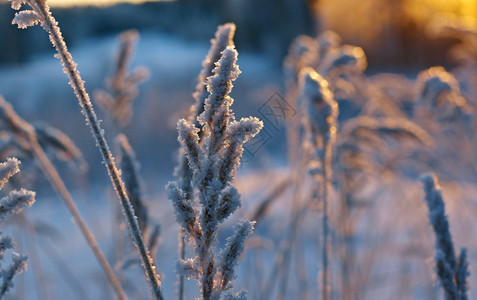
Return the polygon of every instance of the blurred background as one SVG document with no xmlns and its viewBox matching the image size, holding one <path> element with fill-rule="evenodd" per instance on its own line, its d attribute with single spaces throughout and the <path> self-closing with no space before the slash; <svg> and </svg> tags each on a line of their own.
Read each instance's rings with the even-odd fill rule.
<svg viewBox="0 0 477 300">
<path fill-rule="evenodd" d="M 118 1 L 110 0 L 95 1 L 87 0 L 55 0 L 49 2 L 57 19 L 61 25 L 70 47 L 87 38 L 116 34 L 123 30 L 133 28 L 152 31 L 169 33 L 182 38 L 200 41 L 208 40 L 218 24 L 229 22 L 236 22 L 238 29 L 235 41 L 240 49 L 261 52 L 280 63 L 286 52 L 289 44 L 298 34 L 309 34 L 314 35 L 323 30 L 334 30 L 341 36 L 344 42 L 362 47 L 368 55 L 370 68 L 400 68 L 415 69 L 434 64 L 442 64 L 446 50 L 455 42 L 451 39 L 438 39 L 426 37 L 426 27 L 437 14 L 452 13 L 470 22 L 477 16 L 477 3 L 473 0 L 417 0 L 382 0 L 378 1 L 366 0 L 357 2 L 345 0 L 256 0 L 226 0 L 218 2 L 211 0 L 175 0 L 160 1 L 122 0 Z M 6 1 L 2 0 L 0 8 L 1 35 L 6 42 L 0 50 L 0 64 L 10 64 L 28 61 L 33 55 L 46 51 L 51 47 L 47 41 L 32 30 L 20 32 L 13 26 L 9 26 L 13 12 Z"/>
<path fill-rule="evenodd" d="M 337 32 L 343 43 L 362 47 L 366 56 L 367 68 L 357 82 L 367 82 L 363 89 L 379 87 L 379 78 L 394 92 L 400 116 L 413 118 L 415 80 L 420 71 L 436 65 L 452 70 L 460 64 L 468 69 L 460 75 L 469 79 L 463 96 L 475 95 L 475 86 L 467 74 L 475 74 L 475 55 L 464 64 L 451 51 L 464 40 L 456 34 L 433 34 L 431 24 L 451 15 L 461 31 L 477 26 L 477 0 L 471 0 L 180 0 L 162 1 L 120 0 L 50 0 L 50 5 L 91 95 L 107 86 L 107 80 L 114 72 L 120 42 L 118 36 L 125 30 L 136 29 L 139 34 L 130 69 L 145 66 L 149 71 L 149 78 L 140 85 L 131 121 L 122 131 L 127 135 L 139 161 L 145 199 L 151 209 L 151 218 L 161 226 L 158 267 L 164 274 L 165 295 L 171 300 L 175 292 L 176 227 L 171 205 L 164 192 L 164 185 L 173 178 L 178 148 L 176 123 L 189 109 L 203 60 L 206 56 L 218 25 L 233 21 L 238 26 L 234 40 L 239 54 L 238 63 L 242 73 L 234 84 L 232 95 L 235 101 L 233 107 L 236 117 L 257 116 L 263 119 L 260 109 L 275 99 L 289 99 L 290 91 L 286 89 L 283 63 L 291 43 L 299 35 L 317 36 L 328 29 Z M 115 246 L 110 237 L 118 225 L 115 199 L 99 155 L 66 77 L 63 73 L 46 34 L 39 25 L 23 31 L 10 24 L 15 14 L 6 0 L 0 2 L 0 95 L 10 102 L 21 117 L 32 123 L 46 122 L 67 134 L 80 149 L 90 168 L 81 170 L 67 158 L 55 163 L 83 212 L 97 234 L 108 257 L 113 256 Z M 357 225 L 357 245 L 363 249 L 360 260 L 367 268 L 355 270 L 355 274 L 369 274 L 357 277 L 366 299 L 436 299 L 441 290 L 433 285 L 431 264 L 424 259 L 431 257 L 433 238 L 429 233 L 422 193 L 417 177 L 422 157 L 412 157 L 408 164 L 392 161 L 390 170 L 383 168 L 357 196 L 362 200 L 354 209 L 366 208 Z M 252 299 L 262 299 L 269 277 L 276 285 L 268 288 L 278 295 L 283 288 L 278 282 L 288 282 L 287 274 L 275 272 L 274 258 L 277 262 L 287 250 L 288 241 L 296 242 L 292 266 L 298 275 L 289 281 L 287 299 L 313 299 L 318 292 L 316 281 L 319 266 L 315 263 L 320 241 L 316 233 L 319 208 L 312 207 L 296 241 L 288 229 L 297 205 L 287 189 L 274 206 L 250 243 L 253 250 L 241 267 L 237 286 L 252 290 Z M 47 181 L 37 173 L 28 184 L 38 192 L 38 201 L 31 209 L 33 223 L 46 232 L 38 239 L 41 247 L 51 238 L 66 257 L 75 257 L 67 263 L 87 289 L 92 299 L 107 299 L 111 295 L 101 271 Z M 267 143 L 256 152 L 246 153 L 236 182 L 245 202 L 238 217 L 250 216 L 269 191 L 289 176 L 285 121 L 276 126 L 265 121 Z M 445 154 L 454 158 L 447 161 L 449 185 L 445 196 L 461 199 L 450 209 L 457 214 L 464 208 L 464 220 L 457 229 L 457 240 L 470 248 L 471 263 L 477 261 L 477 247 L 470 244 L 469 233 L 475 224 L 476 201 L 470 196 L 475 195 L 476 170 L 453 150 L 460 147 L 460 137 L 456 136 Z M 48 261 L 48 253 L 39 255 L 45 265 L 46 278 L 59 281 L 46 292 L 60 300 L 75 294 L 75 288 L 65 289 L 72 279 L 62 282 L 64 272 L 54 270 L 59 261 Z M 116 133 L 103 110 L 96 109 L 116 154 L 118 149 L 114 142 Z M 143 277 L 135 276 L 127 288 L 139 298 L 145 297 Z M 16 290 L 11 299 L 32 299 L 38 292 Z M 345 119 L 358 115 L 343 100 L 340 109 Z M 362 106 L 364 112 L 391 111 L 395 106 L 382 107 Z M 435 132 L 442 141 L 455 133 L 439 128 Z M 22 165 L 25 175 L 36 168 L 26 161 Z M 221 234 L 221 240 L 232 231 L 230 221 Z M 371 77 L 382 72 L 391 73 L 396 77 Z M 473 152 L 468 150 L 466 158 L 475 163 Z M 476 106 L 477 99 L 468 97 L 469 106 Z M 400 153 L 400 140 L 391 148 Z M 288 103 L 296 114 L 299 110 L 294 103 Z M 33 286 L 34 279 L 30 276 L 25 284 Z M 439 156 L 428 165 L 438 166 Z M 468 44 L 475 46 L 475 34 Z M 196 283 L 190 282 L 188 289 L 193 290 Z M 403 196 L 403 186 L 410 187 Z M 459 78 L 462 87 L 467 83 Z M 135 274 L 142 274 L 138 267 Z M 254 277 L 242 276 L 253 273 Z"/>
<path fill-rule="evenodd" d="M 291 42 L 300 34 L 314 36 L 325 30 L 333 30 L 340 35 L 344 43 L 363 47 L 368 61 L 367 75 L 383 71 L 404 73 L 413 78 L 419 70 L 436 65 L 451 67 L 456 63 L 447 54 L 449 49 L 460 41 L 456 38 L 431 35 L 427 34 L 428 24 L 438 15 L 453 14 L 472 25 L 477 14 L 477 2 L 472 0 L 439 1 L 423 0 L 416 1 L 406 0 L 393 1 L 303 0 L 187 0 L 144 2 L 140 1 L 118 1 L 56 0 L 50 2 L 53 13 L 60 25 L 67 43 L 76 59 L 90 91 L 104 87 L 105 78 L 111 74 L 118 45 L 117 35 L 122 31 L 135 28 L 141 35 L 132 66 L 143 65 L 151 69 L 151 77 L 142 87 L 135 105 L 135 114 L 142 117 L 133 120 L 127 129 L 141 157 L 149 159 L 162 165 L 161 173 L 167 178 L 174 165 L 172 154 L 156 155 L 157 151 L 161 153 L 172 153 L 175 146 L 175 123 L 182 110 L 187 109 L 192 100 L 191 94 L 204 57 L 217 26 L 226 22 L 233 22 L 238 26 L 234 40 L 240 54 L 239 63 L 243 71 L 234 91 L 241 96 L 236 102 L 236 110 L 241 114 L 252 114 L 276 91 L 284 94 L 282 63 Z M 23 31 L 10 24 L 15 13 L 4 0 L 0 4 L 0 35 L 2 39 L 0 50 L 0 93 L 30 119 L 44 119 L 71 135 L 89 158 L 97 153 L 85 146 L 91 138 L 70 124 L 81 124 L 81 117 L 76 111 L 76 104 L 63 75 L 52 58 L 53 50 L 46 35 L 39 26 Z M 268 145 L 281 160 L 285 155 L 284 143 L 278 141 L 284 137 L 283 129 Z M 157 175 L 156 170 L 148 169 L 152 164 L 147 164 L 144 172 Z M 23 81 L 24 89 L 15 88 Z M 75 122 L 64 123 L 64 117 Z M 159 132 L 152 128 L 163 128 Z"/>
</svg>

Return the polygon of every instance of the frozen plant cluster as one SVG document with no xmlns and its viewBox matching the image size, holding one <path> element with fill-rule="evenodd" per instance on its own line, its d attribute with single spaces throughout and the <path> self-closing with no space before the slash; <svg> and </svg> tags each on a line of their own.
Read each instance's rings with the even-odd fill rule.
<svg viewBox="0 0 477 300">
<path fill-rule="evenodd" d="M 6 221 L 14 215 L 20 213 L 24 208 L 32 205 L 35 201 L 35 193 L 24 189 L 19 190 L 13 190 L 6 196 L 0 199 L 0 221 Z M 0 285 L 0 300 L 7 293 L 9 289 L 13 287 L 13 277 L 28 268 L 26 262 L 28 257 L 12 251 L 11 258 L 12 261 L 10 265 L 6 267 L 2 267 L 0 271 L 0 276 L 1 280 Z M 14 175 L 20 171 L 19 167 L 20 161 L 15 158 L 9 158 L 7 161 L 0 164 L 0 189 L 2 189 L 9 179 Z M 3 265 L 6 255 L 4 251 L 14 249 L 14 242 L 12 237 L 8 235 L 3 235 L 0 231 L 0 266 Z"/>
<path fill-rule="evenodd" d="M 233 100 L 229 95 L 233 86 L 232 83 L 240 72 L 236 64 L 237 52 L 232 44 L 222 51 L 213 73 L 205 82 L 209 94 L 204 103 L 203 112 L 196 118 L 201 127 L 196 127 L 192 120 L 181 119 L 178 123 L 179 138 L 191 172 L 192 196 L 181 189 L 178 182 L 170 182 L 167 187 L 169 197 L 173 202 L 178 222 L 185 231 L 188 243 L 193 246 L 195 257 L 185 260 L 180 260 L 177 267 L 180 274 L 188 278 L 196 278 L 200 286 L 203 299 L 220 299 L 222 292 L 231 289 L 239 256 L 243 251 L 246 238 L 252 233 L 254 222 L 245 220 L 237 222 L 234 235 L 228 238 L 224 249 L 217 253 L 217 232 L 219 224 L 235 212 L 240 205 L 240 196 L 237 190 L 232 184 L 234 174 L 240 164 L 244 144 L 259 132 L 263 125 L 261 121 L 253 117 L 236 120 L 231 108 Z M 243 291 L 235 294 L 226 294 L 225 299 L 241 299 L 246 296 Z M 217 35 L 221 35 L 221 31 L 229 30 L 231 27 L 221 27 Z"/>
</svg>

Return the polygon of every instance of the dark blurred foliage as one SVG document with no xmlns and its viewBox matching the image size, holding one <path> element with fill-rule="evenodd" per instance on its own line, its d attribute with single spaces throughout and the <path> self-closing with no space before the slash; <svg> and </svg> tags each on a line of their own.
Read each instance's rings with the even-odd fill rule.
<svg viewBox="0 0 477 300">
<path fill-rule="evenodd" d="M 396 1 L 392 0 L 349 2 L 345 0 L 335 1 L 315 0 L 178 0 L 170 2 L 151 2 L 140 5 L 122 4 L 105 8 L 96 7 L 54 8 L 53 12 L 60 24 L 67 42 L 71 48 L 85 38 L 116 34 L 130 28 L 165 32 L 191 40 L 207 41 L 218 24 L 229 22 L 236 22 L 238 28 L 235 40 L 239 49 L 263 52 L 280 64 L 287 51 L 288 45 L 299 34 L 315 35 L 320 31 L 330 29 L 335 31 L 343 38 L 343 42 L 360 46 L 365 50 L 371 71 L 385 69 L 397 71 L 414 71 L 437 64 L 452 67 L 446 56 L 448 49 L 457 43 L 457 39 L 429 37 L 426 33 L 426 20 L 418 20 L 409 14 L 405 8 L 409 3 L 403 0 Z M 0 9 L 0 34 L 3 42 L 0 48 L 0 64 L 25 62 L 34 54 L 48 51 L 51 47 L 39 28 L 26 31 L 16 29 L 10 22 L 14 13 L 7 4 L 1 4 Z"/>
<path fill-rule="evenodd" d="M 218 24 L 229 22 L 235 22 L 238 28 L 235 42 L 241 50 L 261 51 L 275 58 L 279 64 L 286 53 L 289 44 L 298 34 L 310 34 L 314 32 L 313 18 L 305 0 L 226 0 L 222 1 L 200 0 L 179 0 L 171 2 L 151 2 L 140 5 L 120 4 L 112 7 L 102 8 L 95 7 L 57 8 L 52 9 L 53 13 L 60 24 L 67 43 L 71 47 L 87 37 L 116 34 L 124 30 L 135 28 L 141 30 L 155 30 L 169 33 L 185 38 L 204 42 L 210 39 Z M 51 49 L 49 42 L 39 28 L 25 31 L 17 29 L 10 23 L 14 13 L 7 4 L 1 4 L 0 9 L 0 35 L 4 42 L 0 50 L 0 64 L 24 62 L 28 60 L 31 55 Z"/>
<path fill-rule="evenodd" d="M 425 0 L 416 1 L 404 0 L 363 0 L 359 1 L 341 0 L 310 0 L 312 9 L 317 17 L 319 31 L 330 30 L 337 32 L 345 43 L 362 47 L 368 59 L 368 70 L 375 71 L 383 70 L 403 72 L 413 72 L 435 65 L 452 66 L 447 53 L 450 48 L 458 43 L 458 39 L 448 37 L 444 38 L 430 37 L 428 33 L 428 25 L 434 17 L 442 13 L 451 11 L 446 11 L 444 6 L 440 7 L 443 3 L 431 5 Z"/>
</svg>

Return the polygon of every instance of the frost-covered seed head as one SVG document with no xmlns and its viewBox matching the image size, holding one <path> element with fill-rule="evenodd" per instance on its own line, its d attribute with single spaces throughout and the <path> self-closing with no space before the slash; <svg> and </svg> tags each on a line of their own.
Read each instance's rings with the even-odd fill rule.
<svg viewBox="0 0 477 300">
<path fill-rule="evenodd" d="M 12 253 L 12 262 L 7 268 L 0 271 L 0 277 L 2 278 L 2 282 L 0 288 L 0 298 L 3 298 L 6 292 L 14 286 L 12 280 L 15 275 L 27 270 L 27 266 L 26 261 L 29 257 L 15 253 Z"/>
<path fill-rule="evenodd" d="M 20 171 L 19 166 L 21 162 L 18 159 L 14 158 L 7 158 L 7 161 L 3 163 L 0 163 L 0 189 L 2 189 L 6 182 L 14 175 Z"/>
<path fill-rule="evenodd" d="M 183 276 L 188 279 L 199 279 L 202 274 L 201 275 L 200 269 L 197 263 L 198 259 L 197 257 L 193 259 L 181 260 L 177 261 L 176 267 L 177 273 Z"/>
<path fill-rule="evenodd" d="M 312 67 L 316 65 L 321 57 L 319 57 L 319 47 L 318 42 L 314 39 L 308 36 L 300 35 L 293 42 L 289 48 L 288 54 L 284 61 L 284 70 L 285 76 L 295 84 L 296 84 L 300 70 L 305 67 Z"/>
<path fill-rule="evenodd" d="M 338 48 L 330 50 L 326 57 L 320 70 L 322 70 L 324 74 L 328 75 L 335 70 L 339 70 L 344 73 L 362 73 L 366 69 L 367 65 L 367 61 L 363 48 L 349 45 L 344 45 Z"/>
<path fill-rule="evenodd" d="M 263 122 L 258 119 L 259 118 L 253 117 L 243 118 L 239 121 L 235 121 L 230 124 L 227 129 L 227 135 L 232 142 L 236 142 L 242 144 L 246 143 L 252 138 L 258 134 L 263 127 Z"/>
<path fill-rule="evenodd" d="M 429 215 L 430 222 L 434 229 L 436 236 L 436 248 L 440 250 L 445 256 L 445 260 L 450 264 L 451 268 L 454 268 L 456 263 L 454 248 L 449 228 L 449 224 L 446 216 L 445 215 L 445 204 L 442 197 L 439 184 L 437 178 L 434 174 L 424 174 L 420 179 L 423 184 L 425 194 L 425 198 L 429 211 L 428 215 Z"/>
<path fill-rule="evenodd" d="M 198 136 L 200 130 L 191 123 L 184 119 L 179 120 L 177 127 L 179 135 L 178 139 L 180 142 L 188 159 L 190 169 L 194 172 L 198 173 L 200 169 L 200 160 L 203 154 L 203 152 L 199 144 L 199 134 Z"/>
<path fill-rule="evenodd" d="M 317 40 L 320 48 L 320 52 L 322 53 L 327 51 L 330 49 L 338 48 L 341 43 L 341 39 L 339 35 L 336 32 L 327 30 L 329 31 L 325 31 L 318 36 Z"/>
<path fill-rule="evenodd" d="M 24 29 L 28 27 L 33 26 L 40 24 L 46 29 L 46 24 L 48 23 L 44 15 L 43 9 L 49 12 L 49 7 L 46 2 L 46 0 L 10 0 L 12 9 L 16 10 L 20 10 L 23 4 L 26 4 L 31 7 L 31 10 L 25 10 L 17 12 L 12 20 L 12 24 L 16 24 L 19 28 Z"/>
<path fill-rule="evenodd" d="M 336 134 L 336 126 L 338 114 L 338 104 L 333 98 L 332 92 L 329 89 L 328 83 L 324 78 L 311 68 L 305 68 L 300 74 L 300 85 L 302 89 L 302 93 L 300 100 L 306 111 L 306 119 L 311 132 L 312 138 L 316 140 L 319 136 L 323 137 L 323 143 L 326 143 L 330 136 Z M 320 144 L 316 145 L 318 148 L 322 148 L 325 144 Z"/>
<path fill-rule="evenodd" d="M 423 174 L 420 179 L 423 184 L 425 195 L 424 199 L 427 204 L 429 212 L 428 215 L 435 234 L 436 240 L 435 244 L 436 252 L 435 260 L 436 264 L 436 272 L 439 278 L 447 299 L 467 299 L 467 289 L 468 265 L 466 259 L 466 251 L 462 250 L 458 261 L 456 258 L 448 221 L 445 215 L 445 205 L 441 193 L 437 177 L 433 174 Z"/>
<path fill-rule="evenodd" d="M 213 75 L 213 71 L 215 67 L 215 63 L 219 61 L 222 52 L 229 46 L 234 46 L 233 39 L 236 27 L 234 23 L 226 23 L 226 24 L 219 26 L 215 34 L 215 38 L 211 40 L 211 47 L 205 59 L 202 64 L 202 69 L 198 78 L 198 82 L 193 96 L 195 100 L 195 104 L 191 108 L 189 119 L 190 122 L 196 122 L 197 118 L 204 110 L 205 101 L 208 95 L 208 92 L 206 88 L 206 84 L 207 78 Z"/>
<path fill-rule="evenodd" d="M 245 241 L 250 234 L 252 233 L 255 222 L 251 222 L 247 220 L 243 220 L 238 222 L 235 226 L 235 232 L 233 236 L 228 238 L 226 245 L 224 249 L 221 254 L 220 270 L 221 274 L 221 286 L 222 290 L 226 290 L 231 288 L 231 282 L 235 276 L 235 268 L 238 263 L 238 259 L 244 250 L 245 245 Z"/>
<path fill-rule="evenodd" d="M 138 67 L 130 72 L 129 68 L 129 64 L 133 56 L 134 48 L 139 36 L 136 30 L 130 30 L 120 33 L 120 46 L 117 54 L 114 69 L 113 76 L 105 81 L 110 91 L 100 90 L 95 92 L 94 99 L 99 105 L 114 121 L 116 126 L 120 127 L 124 127 L 128 125 L 131 119 L 133 110 L 132 105 L 139 92 L 138 85 L 144 81 L 149 77 L 149 72 L 147 68 L 143 67 Z"/>
<path fill-rule="evenodd" d="M 207 90 L 210 94 L 205 102 L 204 112 L 199 116 L 199 120 L 202 125 L 208 125 L 210 130 L 219 131 L 224 129 L 227 125 L 229 120 L 232 116 L 231 112 L 229 109 L 233 102 L 233 100 L 229 95 L 233 86 L 232 82 L 233 82 L 241 72 L 236 64 L 238 54 L 233 46 L 228 46 L 222 53 L 221 57 L 213 71 L 214 75 L 207 78 Z"/>
<path fill-rule="evenodd" d="M 41 22 L 41 18 L 38 14 L 38 13 L 32 10 L 25 10 L 17 13 L 16 13 L 12 23 L 18 25 L 18 28 L 24 29 L 28 27 L 33 26 Z"/>
<path fill-rule="evenodd" d="M 25 190 L 24 188 L 20 190 L 16 190 L 12 191 L 6 196 L 0 200 L 0 220 L 4 220 L 8 219 L 12 215 L 21 212 L 23 208 L 31 206 L 35 200 L 35 192 Z"/>
<path fill-rule="evenodd" d="M 238 209 L 241 205 L 240 199 L 240 195 L 237 190 L 237 189 L 232 186 L 228 186 L 221 194 L 217 211 L 217 218 L 219 222 L 222 222 Z"/>
<path fill-rule="evenodd" d="M 226 293 L 224 297 L 224 300 L 247 300 L 247 291 L 243 290 L 238 291 L 240 292 L 235 293 L 229 292 L 231 293 Z"/>
<path fill-rule="evenodd" d="M 14 245 L 14 242 L 12 237 L 8 235 L 3 235 L 0 231 L 0 261 L 2 261 L 4 259 L 5 255 L 5 251 L 8 249 L 13 249 Z"/>
<path fill-rule="evenodd" d="M 440 280 L 441 285 L 445 292 L 446 298 L 447 300 L 455 299 L 459 299 L 459 292 L 454 282 L 454 272 L 448 261 L 447 261 L 444 253 L 440 250 L 436 250 L 436 254 L 435 258 L 436 264 L 436 271 L 438 276 Z"/>
<path fill-rule="evenodd" d="M 459 257 L 457 267 L 457 269 L 455 273 L 455 280 L 458 288 L 461 294 L 461 295 L 466 296 L 468 291 L 469 287 L 468 279 L 470 275 L 469 269 L 469 265 L 467 255 L 467 249 L 463 248 L 462 247 Z M 463 298 L 461 299 L 465 299 L 467 298 Z"/>
<path fill-rule="evenodd" d="M 228 45 L 221 53 L 219 60 L 215 63 L 215 67 L 205 82 L 209 93 L 204 105 L 201 105 L 196 91 L 196 104 L 191 110 L 189 121 L 183 119 L 178 122 L 179 140 L 186 155 L 191 172 L 186 172 L 183 165 L 179 174 L 192 177 L 179 179 L 181 186 L 174 182 L 167 185 L 168 196 L 173 202 L 179 224 L 189 233 L 197 257 L 191 260 L 180 260 L 178 267 L 179 272 L 182 276 L 197 278 L 204 299 L 219 299 L 223 290 L 218 280 L 221 275 L 218 254 L 216 254 L 218 225 L 236 210 L 240 205 L 240 196 L 235 188 L 231 186 L 234 171 L 239 166 L 244 143 L 256 135 L 264 125 L 257 118 L 246 118 L 236 122 L 230 107 L 234 101 L 229 95 L 233 87 L 232 83 L 240 73 L 237 64 L 237 52 L 232 45 Z M 233 279 L 234 255 L 238 256 L 243 249 L 243 243 L 247 234 L 244 233 L 245 228 L 239 236 L 235 235 L 229 245 L 228 253 L 225 267 L 226 271 L 224 285 L 229 286 L 229 282 Z M 213 41 L 213 47 L 220 45 L 230 44 L 234 26 L 228 25 L 218 29 L 217 41 Z M 203 106 L 203 111 L 197 118 L 200 124 L 194 125 L 193 116 Z M 201 77 L 208 72 L 207 68 L 211 64 L 206 60 Z M 192 200 L 198 200 L 197 204 L 201 206 L 201 212 L 195 210 Z M 241 299 L 242 293 L 236 297 L 231 299 Z M 203 87 L 199 81 L 198 92 Z M 212 49 L 210 53 L 216 53 L 216 49 Z M 193 184 L 187 186 L 187 180 Z M 188 191 L 180 189 L 184 186 Z M 242 228 L 246 227 L 241 223 Z"/>
<path fill-rule="evenodd" d="M 232 180 L 235 172 L 240 164 L 240 160 L 244 149 L 243 146 L 247 141 L 257 135 L 264 125 L 258 118 L 252 117 L 247 118 L 243 118 L 239 121 L 232 121 L 227 128 L 226 133 L 228 145 L 224 151 L 223 160 L 218 165 L 220 181 L 225 185 Z"/>
<path fill-rule="evenodd" d="M 440 101 L 444 101 L 440 97 L 445 93 L 449 93 L 453 91 L 458 91 L 459 89 L 458 83 L 455 78 L 442 67 L 433 67 L 419 73 L 417 80 L 417 89 L 419 94 L 418 103 L 421 104 L 426 104 L 432 107 L 436 107 L 440 105 Z"/>
<path fill-rule="evenodd" d="M 440 121 L 451 121 L 461 116 L 470 117 L 471 109 L 467 103 L 466 99 L 462 96 L 459 84 L 455 77 L 450 73 L 446 71 L 443 67 L 433 67 L 421 72 L 420 72 L 416 81 L 416 104 L 418 109 L 426 110 L 428 114 L 437 115 L 437 119 Z"/>
<path fill-rule="evenodd" d="M 198 233 L 199 234 L 196 222 L 197 222 L 197 214 L 194 208 L 193 208 L 191 200 L 187 198 L 187 195 L 181 190 L 176 182 L 169 182 L 166 188 L 168 195 L 168 199 L 172 200 L 176 215 L 177 222 L 193 237 L 198 237 Z"/>
</svg>

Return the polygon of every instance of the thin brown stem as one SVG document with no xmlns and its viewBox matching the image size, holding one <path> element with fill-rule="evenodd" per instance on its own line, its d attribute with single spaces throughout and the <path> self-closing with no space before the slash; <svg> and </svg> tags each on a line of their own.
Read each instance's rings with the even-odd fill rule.
<svg viewBox="0 0 477 300">
<path fill-rule="evenodd" d="M 329 239 L 329 218 L 330 212 L 329 203 L 329 195 L 331 187 L 332 173 L 332 155 L 334 139 L 330 138 L 325 145 L 325 149 L 323 157 L 322 155 L 323 173 L 323 194 L 322 198 L 323 204 L 323 217 L 322 221 L 323 231 L 323 240 L 322 263 L 323 270 L 322 271 L 322 299 L 327 300 L 331 299 L 331 283 L 329 265 L 330 244 Z M 330 136 L 334 136 L 332 134 L 330 129 Z"/>
<path fill-rule="evenodd" d="M 153 294 L 156 299 L 162 300 L 161 283 L 152 259 L 142 236 L 140 228 L 129 199 L 123 182 L 120 176 L 120 171 L 117 167 L 107 142 L 104 136 L 104 132 L 100 126 L 98 121 L 88 94 L 84 86 L 84 83 L 68 50 L 56 21 L 49 10 L 44 0 L 36 0 L 40 10 L 43 26 L 50 36 L 50 40 L 57 51 L 59 57 L 64 67 L 64 71 L 70 80 L 70 84 L 73 89 L 92 132 L 98 148 L 103 158 L 107 171 L 122 207 L 129 226 L 131 236 L 134 243 L 137 248 L 147 277 Z"/>
<path fill-rule="evenodd" d="M 56 169 L 51 162 L 34 136 L 30 136 L 30 142 L 33 153 L 40 165 L 42 170 L 52 186 L 59 194 L 68 208 L 75 222 L 79 228 L 102 267 L 119 300 L 126 300 L 127 297 L 119 281 L 113 271 L 106 258 L 100 249 L 95 239 L 93 234 L 80 214 L 78 209 L 73 199 Z"/>
</svg>

